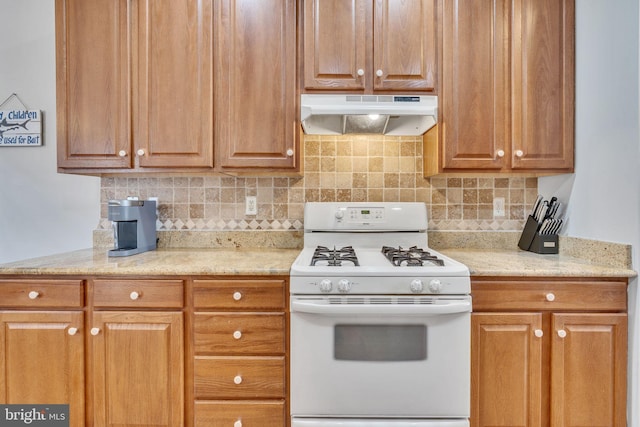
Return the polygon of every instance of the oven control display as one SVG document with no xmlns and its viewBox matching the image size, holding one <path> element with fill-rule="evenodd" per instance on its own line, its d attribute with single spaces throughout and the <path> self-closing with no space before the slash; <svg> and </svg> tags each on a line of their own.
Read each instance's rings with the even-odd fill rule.
<svg viewBox="0 0 640 427">
<path fill-rule="evenodd" d="M 385 217 L 385 213 L 384 208 L 347 208 L 347 219 L 354 222 L 363 221 L 369 222 L 372 221 L 384 221 Z"/>
</svg>

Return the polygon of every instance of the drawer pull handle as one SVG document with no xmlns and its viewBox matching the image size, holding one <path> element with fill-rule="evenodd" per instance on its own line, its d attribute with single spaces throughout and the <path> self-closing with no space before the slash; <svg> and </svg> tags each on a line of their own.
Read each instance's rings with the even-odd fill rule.
<svg viewBox="0 0 640 427">
<path fill-rule="evenodd" d="M 238 376 L 235 376 L 233 380 L 236 385 L 237 385 L 241 384 L 243 380 L 241 376 L 240 375 L 236 375 Z"/>
<path fill-rule="evenodd" d="M 67 333 L 68 331 L 68 335 L 72 336 L 76 334 L 78 332 L 78 328 L 74 327 L 69 327 Z"/>
<path fill-rule="evenodd" d="M 30 291 L 28 294 L 29 299 L 33 300 L 37 299 L 40 295 L 40 293 L 36 291 Z"/>
<path fill-rule="evenodd" d="M 544 334 L 542 330 L 541 329 L 537 329 L 534 331 L 534 335 L 539 338 L 541 338 L 543 335 Z"/>
<path fill-rule="evenodd" d="M 233 333 L 233 338 L 237 340 L 241 338 L 242 336 L 242 332 L 238 330 Z"/>
<path fill-rule="evenodd" d="M 130 294 L 130 299 L 132 300 L 136 300 L 140 297 L 140 293 L 136 292 L 137 291 L 132 291 Z"/>
<path fill-rule="evenodd" d="M 561 338 L 565 338 L 567 336 L 567 332 L 565 330 L 561 329 L 557 331 L 559 337 Z"/>
<path fill-rule="evenodd" d="M 555 295 L 553 293 L 550 293 L 546 294 L 546 300 L 550 302 L 554 301 L 555 299 Z"/>
<path fill-rule="evenodd" d="M 96 327 L 95 327 L 90 330 L 91 335 L 96 336 L 100 333 L 100 329 Z"/>
<path fill-rule="evenodd" d="M 239 301 L 242 297 L 242 294 L 241 293 L 236 291 L 236 292 L 233 293 L 233 298 L 235 301 Z"/>
<path fill-rule="evenodd" d="M 242 421 L 240 420 L 238 420 L 234 422 L 234 427 L 242 427 Z"/>
</svg>

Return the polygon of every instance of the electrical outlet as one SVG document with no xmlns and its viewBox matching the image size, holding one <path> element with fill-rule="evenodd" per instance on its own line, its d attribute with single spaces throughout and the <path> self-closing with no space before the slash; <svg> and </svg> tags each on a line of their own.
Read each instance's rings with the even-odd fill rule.
<svg viewBox="0 0 640 427">
<path fill-rule="evenodd" d="M 256 196 L 246 196 L 245 205 L 245 214 L 248 215 L 256 215 L 257 213 L 257 203 Z"/>
<path fill-rule="evenodd" d="M 497 197 L 493 199 L 493 216 L 496 217 L 505 217 L 506 213 L 505 212 L 505 198 L 503 197 Z"/>
</svg>

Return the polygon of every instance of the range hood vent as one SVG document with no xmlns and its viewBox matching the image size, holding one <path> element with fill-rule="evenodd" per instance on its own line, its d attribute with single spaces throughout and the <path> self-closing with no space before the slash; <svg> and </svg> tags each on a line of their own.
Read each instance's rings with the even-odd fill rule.
<svg viewBox="0 0 640 427">
<path fill-rule="evenodd" d="M 324 135 L 365 134 L 377 134 L 401 136 L 415 136 L 423 134 L 437 123 L 437 96 L 401 95 L 346 95 L 302 94 L 301 99 L 301 122 L 305 134 Z"/>
</svg>

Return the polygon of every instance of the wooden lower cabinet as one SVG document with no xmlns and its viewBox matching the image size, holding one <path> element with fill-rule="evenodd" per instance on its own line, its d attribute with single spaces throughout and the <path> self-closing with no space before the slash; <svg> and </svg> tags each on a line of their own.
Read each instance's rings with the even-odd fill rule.
<svg viewBox="0 0 640 427">
<path fill-rule="evenodd" d="M 69 404 L 69 425 L 73 427 L 81 427 L 85 425 L 84 372 L 84 340 L 82 330 L 84 316 L 82 311 L 1 311 L 0 316 L 0 404 Z"/>
<path fill-rule="evenodd" d="M 83 427 L 85 423 L 85 378 L 84 295 L 83 281 L 75 279 L 47 279 L 34 276 L 30 278 L 0 279 L 0 404 L 69 404 L 69 426 L 74 427 Z"/>
<path fill-rule="evenodd" d="M 237 280 L 194 280 L 190 289 L 193 312 L 190 318 L 192 342 L 193 384 L 193 426 L 198 427 L 238 426 L 247 427 L 286 427 L 288 423 L 288 410 L 286 399 L 288 394 L 287 377 L 288 355 L 287 348 L 286 279 L 241 279 Z"/>
<path fill-rule="evenodd" d="M 266 401 L 259 400 L 255 401 L 197 401 L 195 404 L 195 427 L 233 427 L 238 420 L 241 420 L 242 426 L 279 427 L 283 427 L 287 425 L 284 418 L 285 408 L 284 402 L 280 401 Z"/>
<path fill-rule="evenodd" d="M 472 295 L 474 299 L 474 312 L 472 316 L 472 378 L 471 427 L 532 427 L 541 426 L 626 427 L 627 310 L 626 303 L 626 280 L 491 280 L 472 280 Z"/>
<path fill-rule="evenodd" d="M 93 379 L 92 396 L 94 412 L 93 417 L 96 426 L 162 426 L 171 427 L 183 425 L 184 411 L 184 369 L 183 316 L 181 312 L 131 312 L 105 311 L 93 313 L 91 335 Z"/>
</svg>

